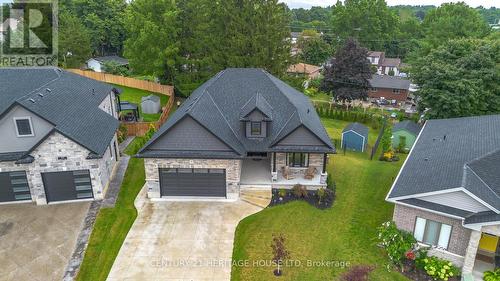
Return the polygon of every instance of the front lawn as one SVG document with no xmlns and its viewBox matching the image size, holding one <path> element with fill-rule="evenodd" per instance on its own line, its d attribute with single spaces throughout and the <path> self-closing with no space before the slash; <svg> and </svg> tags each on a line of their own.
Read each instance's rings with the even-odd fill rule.
<svg viewBox="0 0 500 281">
<path fill-rule="evenodd" d="M 135 88 L 132 88 L 120 85 L 113 85 L 123 90 L 120 96 L 120 101 L 127 101 L 138 105 L 139 109 L 140 116 L 144 122 L 153 122 L 158 121 L 162 113 L 154 114 L 143 114 L 141 106 L 141 97 L 148 96 L 152 94 L 159 96 L 161 101 L 161 106 L 162 108 L 167 104 L 169 97 L 165 95 L 158 94 L 150 92 Z"/>
<path fill-rule="evenodd" d="M 365 153 L 346 152 L 346 156 L 340 153 L 329 158 L 328 172 L 332 175 L 337 185 L 337 197 L 332 209 L 321 211 L 303 202 L 295 202 L 280 206 L 268 208 L 241 221 L 237 228 L 233 253 L 233 261 L 250 261 L 248 266 L 237 266 L 233 263 L 232 280 L 336 280 L 347 268 L 323 265 L 308 266 L 308 261 L 320 262 L 325 261 L 349 262 L 350 265 L 376 265 L 376 270 L 370 274 L 370 280 L 391 281 L 408 280 L 397 272 L 388 272 L 387 267 L 387 258 L 381 249 L 376 246 L 376 228 L 383 222 L 391 219 L 394 206 L 383 201 L 404 160 L 392 163 L 368 160 Z M 286 238 L 286 245 L 291 254 L 291 259 L 300 261 L 301 265 L 284 268 L 284 275 L 278 278 L 273 276 L 273 267 L 254 265 L 255 261 L 272 259 L 271 246 L 272 233 L 283 233 Z M 337 138 L 345 124 L 334 120 L 323 120 L 332 138 Z"/>
<path fill-rule="evenodd" d="M 106 280 L 116 257 L 126 236 L 137 216 L 137 211 L 134 206 L 134 201 L 145 182 L 144 160 L 137 158 L 131 158 L 128 165 L 126 172 L 115 207 L 111 208 L 103 208 L 99 211 L 80 270 L 76 280 L 85 281 L 90 280 L 95 281 Z M 129 146 L 126 151 L 127 154 L 134 155 L 140 147 L 136 145 L 139 138 L 136 138 Z"/>
</svg>

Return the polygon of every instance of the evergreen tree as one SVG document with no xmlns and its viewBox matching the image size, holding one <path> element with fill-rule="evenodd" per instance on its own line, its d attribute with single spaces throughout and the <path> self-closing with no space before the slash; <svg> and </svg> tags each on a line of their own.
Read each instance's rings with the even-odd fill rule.
<svg viewBox="0 0 500 281">
<path fill-rule="evenodd" d="M 326 92 L 332 93 L 336 100 L 347 101 L 351 101 L 357 99 L 365 99 L 368 95 L 369 82 L 368 81 L 371 77 L 371 69 L 369 61 L 367 59 L 368 54 L 366 48 L 360 47 L 357 41 L 350 37 L 341 48 L 339 48 L 335 55 L 335 59 L 332 62 L 332 66 L 326 68 L 322 84 L 321 89 Z"/>
</svg>

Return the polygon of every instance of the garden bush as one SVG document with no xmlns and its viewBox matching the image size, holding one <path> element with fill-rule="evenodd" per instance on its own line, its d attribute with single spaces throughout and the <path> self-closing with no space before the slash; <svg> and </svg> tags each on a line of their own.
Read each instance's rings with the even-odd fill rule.
<svg viewBox="0 0 500 281">
<path fill-rule="evenodd" d="M 500 281 L 500 268 L 495 269 L 497 270 L 492 271 L 488 271 L 484 272 L 483 279 L 485 281 Z"/>
<path fill-rule="evenodd" d="M 307 189 L 305 186 L 298 184 L 297 184 L 293 186 L 292 191 L 292 192 L 296 198 L 304 198 L 308 197 L 308 194 Z"/>
<path fill-rule="evenodd" d="M 446 260 L 437 257 L 431 256 L 429 257 L 417 258 L 416 263 L 417 267 L 422 269 L 434 280 L 449 280 L 449 278 L 459 276 L 461 271 L 450 262 Z"/>
<path fill-rule="evenodd" d="M 381 245 L 386 251 L 389 258 L 392 263 L 396 265 L 401 266 L 406 257 L 407 252 L 415 248 L 417 244 L 417 242 L 411 233 L 404 231 L 400 230 L 396 227 L 395 223 L 390 221 L 383 223 L 381 227 L 378 228 L 378 239 Z"/>
</svg>

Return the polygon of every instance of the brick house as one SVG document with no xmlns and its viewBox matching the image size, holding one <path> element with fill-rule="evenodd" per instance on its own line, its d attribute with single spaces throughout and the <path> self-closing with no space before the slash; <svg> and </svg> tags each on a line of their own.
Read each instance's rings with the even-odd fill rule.
<svg viewBox="0 0 500 281">
<path fill-rule="evenodd" d="M 429 253 L 451 261 L 461 268 L 465 275 L 473 274 L 476 278 L 482 278 L 482 271 L 494 269 L 500 265 L 500 169 L 500 115 L 483 116 L 426 121 L 409 155 L 395 181 L 387 197 L 387 201 L 395 204 L 393 219 L 399 228 L 413 233 L 420 244 L 430 248 Z"/>
<path fill-rule="evenodd" d="M 376 99 L 383 99 L 387 100 L 392 101 L 400 105 L 404 104 L 408 100 L 410 84 L 410 81 L 406 79 L 398 77 L 385 75 L 373 75 L 369 81 L 370 85 L 369 94 L 368 92 L 369 98 Z"/>
<path fill-rule="evenodd" d="M 330 139 L 309 99 L 301 93 L 270 74 L 261 69 L 250 69 L 241 68 L 224 70 L 198 88 L 168 120 L 139 152 L 137 156 L 145 159 L 146 183 L 149 198 L 177 199 L 182 198 L 237 200 L 241 188 L 254 187 L 268 189 L 272 187 L 289 188 L 296 184 L 301 184 L 313 189 L 326 186 L 326 173 L 327 155 L 335 151 Z"/>
<path fill-rule="evenodd" d="M 0 134 L 0 203 L 29 202 L 43 204 L 82 200 L 102 199 L 111 177 L 115 165 L 119 157 L 117 146 L 116 132 L 119 124 L 115 96 L 118 92 L 113 86 L 64 71 L 58 68 L 47 67 L 45 68 L 0 68 Z"/>
</svg>

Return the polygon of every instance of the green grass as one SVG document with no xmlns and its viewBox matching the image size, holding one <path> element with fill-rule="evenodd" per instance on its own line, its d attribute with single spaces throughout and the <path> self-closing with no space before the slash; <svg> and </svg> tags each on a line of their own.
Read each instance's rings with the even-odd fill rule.
<svg viewBox="0 0 500 281">
<path fill-rule="evenodd" d="M 120 101 L 126 101 L 137 104 L 139 106 L 139 110 L 140 116 L 144 122 L 152 122 L 157 121 L 160 117 L 162 113 L 154 114 L 143 114 L 141 106 L 141 97 L 148 96 L 152 94 L 159 96 L 161 100 L 161 106 L 163 107 L 167 104 L 169 97 L 165 95 L 158 94 L 146 91 L 140 89 L 132 88 L 120 85 L 115 85 L 124 91 L 120 95 Z"/>
<path fill-rule="evenodd" d="M 284 274 L 279 280 L 338 280 L 346 268 L 331 266 L 307 266 L 307 260 L 320 261 L 341 261 L 348 262 L 352 265 L 363 264 L 376 266 L 376 270 L 370 274 L 370 281 L 400 281 L 408 280 L 397 272 L 389 272 L 386 267 L 387 259 L 384 253 L 376 245 L 376 227 L 383 222 L 392 219 L 393 204 L 386 203 L 384 199 L 404 160 L 393 163 L 368 160 L 364 153 L 347 152 L 346 155 L 340 154 L 330 157 L 328 170 L 337 184 L 337 198 L 332 208 L 322 211 L 302 202 L 296 202 L 272 208 L 268 208 L 241 221 L 237 227 L 233 255 L 233 260 L 249 260 L 250 264 L 259 260 L 270 260 L 272 256 L 270 245 L 273 233 L 283 233 L 287 239 L 286 244 L 293 260 L 300 260 L 302 265 L 298 267 L 289 267 L 284 269 Z M 240 267 L 232 265 L 232 280 L 275 280 L 271 267 L 252 266 Z M 344 124 L 336 124 L 337 121 L 323 120 L 332 138 L 336 138 Z"/>
<path fill-rule="evenodd" d="M 318 92 L 318 93 L 310 97 L 311 100 L 314 101 L 330 102 L 332 98 L 332 96 L 326 93 L 322 92 Z"/>
<path fill-rule="evenodd" d="M 343 129 L 351 122 L 333 119 L 327 118 L 320 118 L 325 127 L 331 139 L 337 140 L 336 146 L 338 147 L 340 154 L 340 142 Z M 380 129 L 376 130 L 367 125 L 369 129 L 368 142 L 369 148 L 373 147 L 380 132 Z M 371 149 L 368 149 L 364 152 L 367 154 L 371 152 Z"/>
<path fill-rule="evenodd" d="M 134 206 L 134 201 L 145 182 L 144 159 L 131 158 L 129 162 L 120 192 L 115 207 L 111 208 L 102 208 L 99 212 L 90 238 L 88 247 L 85 253 L 84 259 L 76 280 L 85 281 L 91 280 L 93 281 L 106 280 L 116 257 L 126 236 L 137 216 L 137 211 Z M 129 146 L 126 152 L 131 155 L 135 154 L 137 149 L 136 143 L 138 139 L 136 138 Z"/>
</svg>

